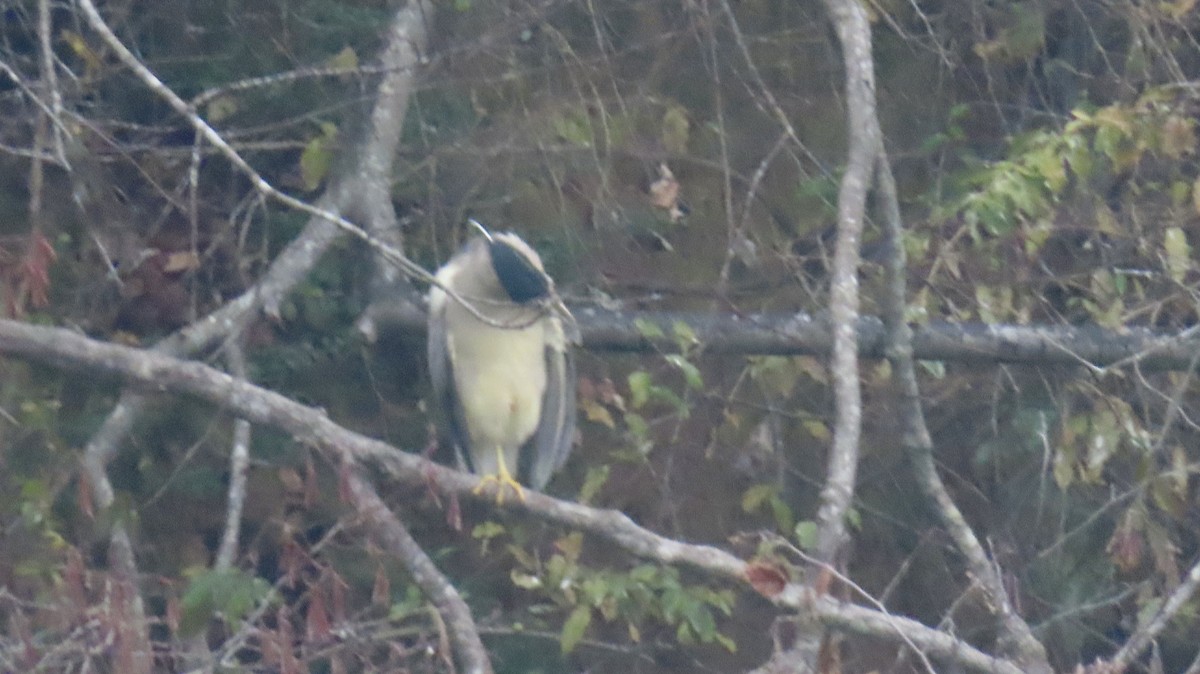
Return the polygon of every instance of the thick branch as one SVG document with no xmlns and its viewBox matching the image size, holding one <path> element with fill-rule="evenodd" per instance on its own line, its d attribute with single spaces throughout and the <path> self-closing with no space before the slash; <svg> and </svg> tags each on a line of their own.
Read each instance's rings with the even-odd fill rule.
<svg viewBox="0 0 1200 674">
<path fill-rule="evenodd" d="M 494 506 L 494 494 L 474 492 L 481 482 L 478 477 L 433 464 L 381 442 L 347 430 L 330 421 L 324 413 L 194 361 L 182 361 L 160 353 L 96 341 L 65 329 L 36 326 L 10 320 L 0 320 L 0 353 L 115 376 L 148 390 L 186 393 L 210 402 L 252 422 L 277 428 L 327 454 L 334 463 L 347 462 L 352 469 L 365 462 L 418 493 L 426 489 L 431 477 L 441 490 Z M 526 499 L 510 501 L 512 507 L 605 538 L 632 554 L 667 564 L 684 564 L 730 582 L 745 584 L 746 563 L 729 553 L 713 546 L 684 543 L 645 530 L 620 512 L 598 510 L 526 490 Z M 1014 668 L 940 632 L 910 620 L 883 615 L 869 609 L 815 597 L 807 587 L 793 583 L 771 598 L 779 606 L 812 611 L 828 624 L 893 641 L 910 642 L 982 672 L 1017 672 Z"/>
<path fill-rule="evenodd" d="M 1027 326 L 1000 324 L 933 322 L 912 328 L 913 355 L 917 359 L 975 364 L 1078 365 L 1099 369 L 1136 363 L 1142 371 L 1188 370 L 1200 347 L 1200 337 L 1193 328 L 1181 333 L 1158 332 L 1142 328 L 1107 329 L 1097 326 Z M 802 313 L 741 315 L 710 313 L 613 311 L 594 307 L 572 306 L 586 348 L 595 351 L 628 352 L 677 352 L 679 343 L 670 337 L 674 323 L 681 322 L 692 328 L 707 354 L 828 355 L 833 339 L 826 319 Z M 859 319 L 857 333 L 860 357 L 883 358 L 887 355 L 888 335 L 881 319 L 867 315 Z M 384 328 L 422 340 L 427 316 L 418 308 L 411 306 L 389 317 L 395 321 Z M 647 339 L 637 325 L 646 322 L 660 326 L 665 337 Z"/>
<path fill-rule="evenodd" d="M 878 638 L 882 635 L 904 633 L 907 642 L 917 647 L 929 658 L 955 662 L 966 668 L 991 674 L 1029 674 L 1026 671 L 1008 662 L 994 658 L 973 649 L 957 638 L 947 633 L 929 629 L 911 619 L 889 615 L 859 606 L 836 601 L 824 595 L 814 601 L 812 608 L 825 625 L 840 631 Z"/>
</svg>

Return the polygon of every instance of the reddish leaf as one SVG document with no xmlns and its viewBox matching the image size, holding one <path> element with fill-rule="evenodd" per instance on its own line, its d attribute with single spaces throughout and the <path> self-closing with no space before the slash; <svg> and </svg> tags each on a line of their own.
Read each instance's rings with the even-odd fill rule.
<svg viewBox="0 0 1200 674">
<path fill-rule="evenodd" d="M 306 618 L 306 635 L 309 640 L 324 642 L 330 637 L 331 633 L 330 621 L 323 597 L 320 592 L 313 592 L 308 603 Z"/>
<path fill-rule="evenodd" d="M 655 207 L 663 209 L 671 209 L 677 204 L 680 188 L 679 183 L 665 163 L 661 163 L 658 168 L 659 176 L 650 186 L 649 190 L 651 202 Z"/>
<path fill-rule="evenodd" d="M 280 467 L 277 472 L 278 477 L 285 490 L 291 495 L 298 494 L 303 491 L 304 485 L 303 481 L 299 474 L 294 468 L 288 467 Z"/>
<path fill-rule="evenodd" d="M 299 580 L 305 561 L 303 553 L 300 549 L 299 545 L 293 540 L 289 539 L 284 543 L 279 565 L 289 588 L 295 588 Z"/>
<path fill-rule="evenodd" d="M 49 267 L 57 259 L 57 255 L 49 241 L 41 233 L 35 233 L 32 239 L 24 261 L 22 265 L 22 276 L 28 290 L 31 304 L 36 307 L 43 307 L 48 305 L 48 291 L 50 286 Z"/>
<path fill-rule="evenodd" d="M 340 622 L 347 620 L 346 595 L 347 584 L 337 573 L 332 573 L 331 579 L 332 617 L 333 621 Z"/>
<path fill-rule="evenodd" d="M 579 400 L 588 401 L 597 401 L 599 398 L 599 392 L 597 386 L 590 377 L 584 376 L 579 376 L 577 383 L 577 392 Z"/>
<path fill-rule="evenodd" d="M 612 379 L 608 377 L 604 377 L 600 382 L 598 386 L 598 391 L 601 401 L 608 405 L 615 407 L 622 412 L 626 411 L 625 403 L 624 399 L 617 390 L 616 386 Z"/>
<path fill-rule="evenodd" d="M 260 652 L 263 664 L 271 668 L 277 668 L 281 660 L 282 649 L 280 645 L 278 631 L 263 628 L 260 633 Z"/>
<path fill-rule="evenodd" d="M 371 599 L 372 603 L 382 607 L 387 607 L 391 605 L 390 580 L 382 564 L 378 564 L 372 589 Z"/>
<path fill-rule="evenodd" d="M 75 617 L 82 619 L 87 606 L 85 579 L 86 571 L 82 556 L 77 548 L 71 547 L 67 553 L 67 561 L 63 579 L 65 590 L 72 606 L 78 613 Z"/>
<path fill-rule="evenodd" d="M 10 622 L 10 634 L 14 633 L 20 638 L 22 645 L 22 654 L 23 662 L 31 668 L 41 661 L 41 653 L 35 645 L 32 634 L 29 628 L 28 619 L 23 613 L 14 611 L 11 615 Z"/>
<path fill-rule="evenodd" d="M 1114 565 L 1123 573 L 1130 573 L 1138 568 L 1142 563 L 1144 551 L 1143 539 L 1140 533 L 1125 528 L 1121 528 L 1114 532 L 1107 546 L 1107 550 Z"/>
<path fill-rule="evenodd" d="M 769 598 L 776 596 L 783 591 L 789 580 L 786 571 L 776 565 L 760 561 L 748 563 L 745 572 L 745 577 L 752 587 L 762 595 Z"/>
<path fill-rule="evenodd" d="M 818 595 L 825 595 L 829 593 L 834 577 L 832 570 L 827 567 L 821 567 L 813 584 L 814 589 Z"/>
<path fill-rule="evenodd" d="M 424 468 L 424 480 L 428 496 L 437 508 L 441 508 L 442 504 L 435 473 L 435 466 L 432 460 L 437 451 L 439 445 L 438 432 L 435 424 L 429 423 L 427 427 L 427 443 L 422 452 L 422 457 L 425 461 Z"/>
<path fill-rule="evenodd" d="M 178 251 L 171 253 L 166 253 L 162 262 L 163 268 L 163 272 L 170 274 L 176 274 L 200 268 L 200 260 L 198 255 L 192 251 Z"/>
<path fill-rule="evenodd" d="M 86 471 L 80 471 L 76 482 L 77 496 L 77 502 L 84 515 L 90 520 L 94 520 L 95 516 L 93 498 L 92 487 Z"/>
<path fill-rule="evenodd" d="M 172 634 L 178 635 L 179 627 L 181 620 L 182 612 L 181 603 L 178 597 L 173 592 L 168 595 L 165 610 L 165 620 Z"/>
<path fill-rule="evenodd" d="M 281 674 L 300 674 L 304 671 L 296 657 L 293 647 L 295 641 L 295 637 L 289 613 L 285 605 L 278 613 L 278 640 L 280 660 L 279 664 Z"/>
</svg>

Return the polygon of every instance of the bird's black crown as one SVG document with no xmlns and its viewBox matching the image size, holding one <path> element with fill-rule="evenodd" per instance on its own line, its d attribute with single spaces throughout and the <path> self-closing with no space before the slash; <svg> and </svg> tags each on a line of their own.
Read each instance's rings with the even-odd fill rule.
<svg viewBox="0 0 1200 674">
<path fill-rule="evenodd" d="M 512 301 L 520 304 L 548 297 L 550 293 L 550 282 L 548 276 L 531 262 L 525 254 L 506 242 L 494 239 L 488 242 L 493 268 L 502 286 Z"/>
</svg>

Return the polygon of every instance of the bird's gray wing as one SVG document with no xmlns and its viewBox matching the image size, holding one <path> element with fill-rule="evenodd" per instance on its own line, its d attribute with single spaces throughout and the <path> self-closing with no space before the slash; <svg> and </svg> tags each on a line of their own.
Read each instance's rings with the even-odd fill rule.
<svg viewBox="0 0 1200 674">
<path fill-rule="evenodd" d="M 531 455 L 526 483 L 535 489 L 542 490 L 556 471 L 563 465 L 571 452 L 574 440 L 577 413 L 576 394 L 576 376 L 574 356 L 569 346 L 561 337 L 561 326 L 557 326 L 558 338 L 552 338 L 545 349 L 547 384 L 542 403 L 542 412 L 536 432 L 527 445 L 523 454 Z"/>
<path fill-rule="evenodd" d="M 427 356 L 434 397 L 434 413 L 439 425 L 441 440 L 451 442 L 460 469 L 473 470 L 469 445 L 469 436 L 466 431 L 465 414 L 459 399 L 453 371 L 453 364 L 446 321 L 446 310 L 449 299 L 436 287 L 430 294 L 427 346 Z"/>
</svg>

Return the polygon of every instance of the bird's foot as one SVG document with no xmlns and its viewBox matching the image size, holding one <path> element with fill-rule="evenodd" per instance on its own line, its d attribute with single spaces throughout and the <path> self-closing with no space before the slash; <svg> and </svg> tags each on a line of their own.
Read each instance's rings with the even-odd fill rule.
<svg viewBox="0 0 1200 674">
<path fill-rule="evenodd" d="M 489 483 L 496 483 L 496 505 L 502 505 L 507 491 L 506 486 L 514 491 L 521 502 L 526 500 L 524 490 L 520 483 L 512 476 L 507 467 L 501 449 L 497 447 L 498 461 L 498 469 L 496 473 L 482 476 L 479 484 L 474 488 L 473 493 L 480 494 Z"/>
</svg>

